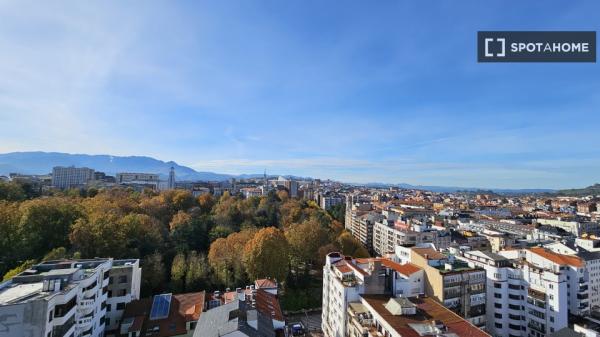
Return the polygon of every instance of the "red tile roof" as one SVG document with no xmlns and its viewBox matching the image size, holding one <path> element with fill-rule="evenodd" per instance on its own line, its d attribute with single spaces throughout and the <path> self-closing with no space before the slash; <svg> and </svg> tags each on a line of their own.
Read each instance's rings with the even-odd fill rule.
<svg viewBox="0 0 600 337">
<path fill-rule="evenodd" d="M 430 298 L 411 298 L 410 301 L 416 305 L 418 310 L 416 315 L 393 315 L 384 307 L 390 297 L 385 295 L 362 295 L 362 297 L 373 310 L 380 316 L 399 334 L 404 337 L 419 337 L 419 334 L 408 324 L 427 324 L 438 319 L 448 328 L 448 332 L 454 333 L 461 337 L 489 337 L 489 335 L 456 314 Z"/>
<path fill-rule="evenodd" d="M 369 263 L 375 261 L 381 261 L 383 266 L 394 270 L 406 276 L 409 276 L 421 270 L 421 268 L 411 263 L 402 264 L 395 262 L 388 258 L 356 258 L 356 262 L 360 264 L 364 264 Z"/>
<path fill-rule="evenodd" d="M 143 336 L 146 331 L 158 325 L 160 331 L 152 336 L 155 337 L 167 337 L 181 335 L 187 333 L 187 322 L 198 320 L 203 309 L 205 297 L 205 291 L 201 292 L 180 294 L 173 295 L 168 317 L 163 319 L 154 320 L 150 320 L 149 317 L 152 305 L 152 297 L 133 301 L 127 304 L 123 315 L 123 319 L 131 317 L 135 319 L 129 331 L 140 331 Z M 131 330 L 135 327 L 138 330 Z"/>
<path fill-rule="evenodd" d="M 258 288 L 277 288 L 277 284 L 274 280 L 268 279 L 259 279 L 255 280 L 255 287 Z"/>
<path fill-rule="evenodd" d="M 580 268 L 584 266 L 583 260 L 576 256 L 565 255 L 554 252 L 542 247 L 534 247 L 529 249 L 532 252 L 559 265 L 568 265 L 573 266 L 577 268 Z"/>
<path fill-rule="evenodd" d="M 277 296 L 263 289 L 258 289 L 256 293 L 255 302 L 256 300 L 256 309 L 261 313 L 276 320 L 280 321 L 284 321 L 283 314 Z"/>
<path fill-rule="evenodd" d="M 401 264 L 395 262 L 388 259 L 382 259 L 382 264 L 388 268 L 392 269 L 403 275 L 408 276 L 409 276 L 417 272 L 422 270 L 423 269 L 411 263 Z"/>
</svg>

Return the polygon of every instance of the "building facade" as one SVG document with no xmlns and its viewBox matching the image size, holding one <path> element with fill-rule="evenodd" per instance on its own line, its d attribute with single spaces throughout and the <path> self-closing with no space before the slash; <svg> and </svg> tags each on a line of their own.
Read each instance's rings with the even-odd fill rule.
<svg viewBox="0 0 600 337">
<path fill-rule="evenodd" d="M 85 186 L 88 183 L 94 180 L 94 170 L 89 168 L 81 167 L 83 168 L 71 167 L 62 167 L 54 167 L 52 173 L 52 187 L 60 189 L 76 188 Z"/>
<path fill-rule="evenodd" d="M 2 324 L 5 328 L 0 334 L 4 337 L 18 337 L 22 336 L 41 337 L 56 337 L 60 336 L 73 337 L 97 337 L 104 336 L 106 329 L 107 306 L 109 279 L 114 260 L 110 259 L 91 259 L 82 260 L 47 261 L 34 266 L 0 285 L 0 315 L 3 319 Z"/>
</svg>

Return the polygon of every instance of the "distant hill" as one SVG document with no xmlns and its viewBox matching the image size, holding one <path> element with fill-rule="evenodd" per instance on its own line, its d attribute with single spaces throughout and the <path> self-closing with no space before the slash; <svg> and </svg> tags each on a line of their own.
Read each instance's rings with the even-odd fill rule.
<svg viewBox="0 0 600 337">
<path fill-rule="evenodd" d="M 465 187 L 443 186 L 412 185 L 404 183 L 396 184 L 372 183 L 367 183 L 366 187 L 396 187 L 408 189 L 416 189 L 434 192 L 443 193 L 468 192 L 479 192 L 484 193 L 490 191 L 499 194 L 523 194 L 546 193 L 550 193 L 555 192 L 555 190 L 549 189 L 511 189 L 489 188 Z"/>
<path fill-rule="evenodd" d="M 15 172 L 26 174 L 46 174 L 51 172 L 54 166 L 68 166 L 87 167 L 113 175 L 119 172 L 135 172 L 158 173 L 164 178 L 168 177 L 170 167 L 173 166 L 175 170 L 177 180 L 190 180 L 223 181 L 235 176 L 210 172 L 198 172 L 191 168 L 180 165 L 172 161 L 166 162 L 149 157 L 141 156 L 129 156 L 125 157 L 119 156 L 101 155 L 74 154 L 51 152 L 14 152 L 12 153 L 0 154 L 0 175 L 7 175 L 8 173 Z"/>
<path fill-rule="evenodd" d="M 579 189 L 567 189 L 558 191 L 557 194 L 561 196 L 581 196 L 600 195 L 600 184 L 598 183 L 595 184 L 591 186 Z"/>
</svg>

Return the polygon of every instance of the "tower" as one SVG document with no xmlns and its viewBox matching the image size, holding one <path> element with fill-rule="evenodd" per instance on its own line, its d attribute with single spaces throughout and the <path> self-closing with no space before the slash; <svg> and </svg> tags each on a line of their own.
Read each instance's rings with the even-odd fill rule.
<svg viewBox="0 0 600 337">
<path fill-rule="evenodd" d="M 174 167 L 171 167 L 170 170 L 168 184 L 168 189 L 174 189 L 175 187 L 175 174 Z"/>
</svg>

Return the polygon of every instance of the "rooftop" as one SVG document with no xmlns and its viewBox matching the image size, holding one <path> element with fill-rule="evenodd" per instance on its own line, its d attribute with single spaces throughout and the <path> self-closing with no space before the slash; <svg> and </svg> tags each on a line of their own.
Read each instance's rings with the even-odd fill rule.
<svg viewBox="0 0 600 337">
<path fill-rule="evenodd" d="M 432 248 L 418 248 L 414 247 L 416 248 L 412 248 L 412 251 L 421 256 L 429 260 L 437 260 L 444 259 L 447 257 L 446 256 Z"/>
<path fill-rule="evenodd" d="M 397 333 L 403 337 L 421 337 L 418 331 L 441 323 L 448 329 L 446 333 L 453 333 L 461 337 L 489 337 L 489 335 L 454 313 L 441 305 L 431 298 L 411 298 L 410 301 L 418 307 L 415 315 L 395 315 L 386 309 L 386 305 L 391 297 L 384 295 L 363 295 L 363 302 L 387 322 Z"/>
<path fill-rule="evenodd" d="M 195 293 L 177 294 L 171 296 L 171 302 L 166 317 L 162 317 L 154 319 L 150 318 L 154 298 L 151 297 L 133 301 L 127 304 L 123 317 L 122 324 L 133 323 L 133 325 L 127 330 L 131 331 L 140 331 L 143 336 L 145 331 L 158 327 L 158 331 L 151 335 L 155 337 L 162 337 L 179 335 L 187 333 L 186 323 L 192 321 L 197 321 L 200 317 L 203 310 L 204 302 L 205 292 L 197 292 Z"/>
<path fill-rule="evenodd" d="M 544 258 L 553 262 L 559 265 L 569 265 L 578 268 L 584 267 L 584 263 L 582 259 L 576 256 L 565 255 L 556 253 L 542 247 L 533 247 L 528 249 L 533 253 Z"/>
</svg>

